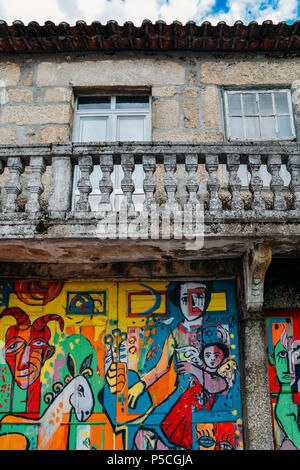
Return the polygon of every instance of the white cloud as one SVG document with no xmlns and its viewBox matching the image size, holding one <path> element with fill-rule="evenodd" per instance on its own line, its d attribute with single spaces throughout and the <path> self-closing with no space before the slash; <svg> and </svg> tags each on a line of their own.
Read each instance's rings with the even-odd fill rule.
<svg viewBox="0 0 300 470">
<path fill-rule="evenodd" d="M 260 24 L 266 20 L 272 20 L 274 24 L 280 21 L 295 20 L 297 15 L 298 0 L 278 0 L 277 4 L 268 5 L 264 2 L 255 0 L 228 0 L 227 6 L 229 8 L 228 12 L 221 11 L 216 14 L 210 15 L 207 16 L 206 20 L 214 24 L 220 21 L 224 21 L 231 26 L 235 21 L 240 20 L 247 24 L 251 21 L 255 20 Z"/>
<path fill-rule="evenodd" d="M 46 1 L 36 0 L 1 0 L 0 5 L 1 7 L 2 17 L 7 23 L 11 24 L 15 20 L 21 20 L 26 24 L 31 21 L 36 21 L 42 24 L 49 19 L 54 22 L 69 21 L 63 12 L 59 7 L 57 0 L 50 0 Z"/>
<path fill-rule="evenodd" d="M 208 19 L 213 25 L 220 21 L 224 21 L 228 24 L 232 24 L 239 19 L 246 23 L 255 20 L 260 23 L 269 18 L 275 23 L 280 21 L 295 20 L 297 15 L 298 0 L 272 0 L 272 4 L 268 6 L 269 0 L 227 0 L 226 11 L 212 12 L 217 0 L 167 0 L 117 0 L 7 0 L 0 0 L 0 10 L 2 18 L 9 23 L 17 19 L 21 20 L 26 24 L 30 21 L 36 20 L 42 25 L 47 19 L 56 23 L 66 21 L 72 24 L 77 20 L 83 20 L 88 23 L 97 20 L 104 24 L 109 20 L 114 20 L 121 24 L 127 21 L 133 21 L 138 27 L 144 19 L 149 19 L 154 22 L 160 18 L 168 23 L 177 20 L 184 24 L 191 19 L 199 23 Z"/>
<path fill-rule="evenodd" d="M 272 6 L 269 6 L 261 12 L 260 17 L 258 14 L 256 21 L 261 22 L 267 19 L 272 20 L 274 24 L 281 21 L 285 21 L 291 19 L 297 19 L 298 0 L 278 0 L 277 8 L 272 8 Z"/>
<path fill-rule="evenodd" d="M 190 20 L 194 20 L 194 21 L 200 17 L 204 17 L 208 13 L 209 13 L 215 4 L 217 0 L 190 0 L 186 1 L 180 0 L 169 0 L 169 2 L 162 5 L 160 9 L 160 13 L 163 20 L 169 23 L 176 20 L 180 21 L 184 24 Z"/>
<path fill-rule="evenodd" d="M 158 5 L 157 0 L 127 0 L 124 2 L 121 0 L 110 0 L 109 2 L 105 0 L 77 0 L 77 7 L 81 15 L 81 18 L 88 22 L 96 20 L 106 23 L 109 20 L 114 20 L 122 24 L 126 21 L 132 21 L 137 25 L 141 24 L 144 19 L 149 19 L 155 22 L 158 18 Z"/>
</svg>

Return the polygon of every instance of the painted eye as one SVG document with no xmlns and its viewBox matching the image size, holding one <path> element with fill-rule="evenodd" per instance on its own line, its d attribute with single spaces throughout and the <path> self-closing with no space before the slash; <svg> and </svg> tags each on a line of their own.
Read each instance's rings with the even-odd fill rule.
<svg viewBox="0 0 300 470">
<path fill-rule="evenodd" d="M 15 353 L 16 352 L 23 346 L 24 342 L 22 341 L 14 341 L 6 347 L 5 352 L 7 354 Z"/>
<path fill-rule="evenodd" d="M 234 449 L 233 445 L 230 442 L 226 441 L 221 441 L 219 444 L 220 451 L 221 450 L 234 450 Z"/>
<path fill-rule="evenodd" d="M 38 339 L 33 341 L 29 344 L 34 348 L 42 348 L 48 345 L 44 340 Z"/>
<path fill-rule="evenodd" d="M 78 388 L 78 393 L 80 397 L 84 397 L 84 387 L 81 385 L 79 385 Z"/>
<path fill-rule="evenodd" d="M 280 351 L 278 355 L 280 358 L 286 358 L 288 353 L 286 352 L 288 351 Z"/>
<path fill-rule="evenodd" d="M 212 437 L 208 436 L 201 436 L 198 441 L 199 445 L 206 448 L 212 447 L 215 443 L 215 441 Z"/>
</svg>

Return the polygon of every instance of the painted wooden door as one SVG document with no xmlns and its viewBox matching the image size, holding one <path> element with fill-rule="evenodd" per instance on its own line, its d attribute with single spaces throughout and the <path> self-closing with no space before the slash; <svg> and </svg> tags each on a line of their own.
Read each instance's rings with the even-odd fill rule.
<svg viewBox="0 0 300 470">
<path fill-rule="evenodd" d="M 275 449 L 282 450 L 300 450 L 299 403 L 300 405 L 300 310 L 281 310 L 268 313 L 266 320 L 266 325 L 267 345 L 269 365 L 269 378 L 271 407 Z"/>
<path fill-rule="evenodd" d="M 107 450 L 118 449 L 189 449 L 212 450 L 243 449 L 237 317 L 234 282 L 230 281 L 146 281 L 136 282 L 68 282 L 64 283 L 38 282 L 1 283 L 0 290 L 1 387 L 0 392 L 0 448 Z"/>
</svg>

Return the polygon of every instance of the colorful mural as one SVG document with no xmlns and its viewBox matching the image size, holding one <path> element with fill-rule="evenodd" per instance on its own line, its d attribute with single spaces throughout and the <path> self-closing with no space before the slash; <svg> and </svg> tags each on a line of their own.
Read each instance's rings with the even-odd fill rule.
<svg viewBox="0 0 300 470">
<path fill-rule="evenodd" d="M 235 290 L 233 281 L 104 282 L 82 283 L 24 282 L 0 283 L 0 345 L 1 349 L 0 422 L 0 449 L 111 450 L 133 449 L 150 450 L 184 449 L 211 450 L 239 450 L 243 448 L 237 319 L 235 303 Z"/>
<path fill-rule="evenodd" d="M 299 423 L 300 385 L 300 311 L 288 310 L 290 311 L 277 311 L 269 313 L 266 319 L 267 343 L 269 363 L 269 378 L 272 416 L 275 448 L 279 450 L 300 450 L 300 430 Z"/>
</svg>

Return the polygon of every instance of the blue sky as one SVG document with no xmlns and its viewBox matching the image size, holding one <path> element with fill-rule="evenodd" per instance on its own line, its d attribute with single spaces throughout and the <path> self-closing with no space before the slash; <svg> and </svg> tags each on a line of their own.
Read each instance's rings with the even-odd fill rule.
<svg viewBox="0 0 300 470">
<path fill-rule="evenodd" d="M 175 20 L 181 21 L 184 25 L 187 21 L 192 20 L 199 24 L 206 20 L 214 24 L 223 21 L 230 25 L 239 19 L 247 24 L 254 20 L 260 24 L 265 20 L 269 19 L 276 23 L 283 21 L 291 23 L 300 18 L 300 0 L 267 0 L 263 1 L 257 0 L 43 0 L 0 0 L 0 18 L 5 20 L 9 24 L 18 19 L 26 24 L 30 21 L 34 20 L 42 24 L 47 20 L 51 20 L 56 23 L 63 21 L 73 24 L 80 19 L 84 20 L 89 23 L 96 19 L 104 24 L 111 19 L 116 20 L 120 25 L 127 21 L 133 21 L 138 27 L 144 18 L 153 21 L 161 19 L 169 23 Z"/>
</svg>

